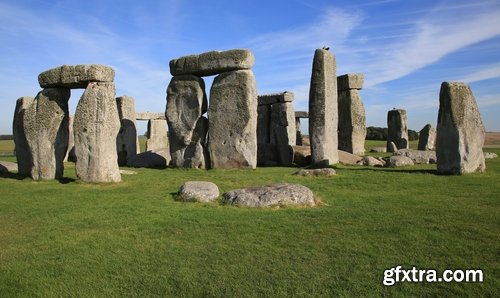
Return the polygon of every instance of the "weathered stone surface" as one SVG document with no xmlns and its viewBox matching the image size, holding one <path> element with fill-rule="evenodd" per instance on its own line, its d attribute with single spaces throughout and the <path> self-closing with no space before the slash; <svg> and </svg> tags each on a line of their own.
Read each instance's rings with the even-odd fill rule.
<svg viewBox="0 0 500 298">
<path fill-rule="evenodd" d="M 340 163 L 346 165 L 356 165 L 362 158 L 361 156 L 355 155 L 351 153 L 340 150 L 338 150 L 339 160 Z"/>
<path fill-rule="evenodd" d="M 382 161 L 374 157 L 370 156 L 364 156 L 361 161 L 361 164 L 367 166 L 385 166 L 385 162 Z"/>
<path fill-rule="evenodd" d="M 394 151 L 394 155 L 404 156 L 408 157 L 413 160 L 414 164 L 435 164 L 436 162 L 436 155 L 435 151 L 426 151 L 407 149 L 401 149 L 395 152 Z"/>
<path fill-rule="evenodd" d="M 33 102 L 26 108 L 24 116 L 24 128 L 27 141 L 30 149 L 32 160 L 31 177 L 35 180 L 46 180 L 62 178 L 64 169 L 63 161 L 68 147 L 69 121 L 68 102 L 70 95 L 70 90 L 66 88 L 47 88 L 38 93 Z"/>
<path fill-rule="evenodd" d="M 388 112 L 387 121 L 388 126 L 387 145 L 387 152 L 394 152 L 390 145 L 390 142 L 394 142 L 398 150 L 399 149 L 409 149 L 408 124 L 407 115 L 406 110 L 400 109 L 393 109 Z"/>
<path fill-rule="evenodd" d="M 220 194 L 217 185 L 211 182 L 203 181 L 188 181 L 182 185 L 179 191 L 176 196 L 176 200 L 184 201 L 199 202 L 211 202 L 218 198 Z"/>
<path fill-rule="evenodd" d="M 255 58 L 253 54 L 249 50 L 243 49 L 233 49 L 235 50 L 221 51 L 223 52 L 215 51 L 208 52 L 198 55 L 190 55 L 171 60 L 169 64 L 172 76 L 191 74 L 199 76 L 210 76 L 230 71 L 251 69 L 254 64 Z"/>
<path fill-rule="evenodd" d="M 118 164 L 121 166 L 126 166 L 128 159 L 133 158 L 140 150 L 137 132 L 136 116 L 135 109 L 134 98 L 130 96 L 126 96 L 117 97 L 116 100 L 119 118 L 120 120 L 120 129 L 116 139 L 116 145 L 118 157 Z"/>
<path fill-rule="evenodd" d="M 209 142 L 208 146 L 209 150 L 212 168 L 255 168 L 257 163 L 257 97 L 255 77 L 252 71 L 248 70 L 238 70 L 240 71 L 227 72 L 220 75 L 215 78 L 210 92 L 210 105 L 208 114 L 209 118 Z"/>
<path fill-rule="evenodd" d="M 310 146 L 292 146 L 294 155 L 294 163 L 299 166 L 306 166 L 311 165 L 311 155 Z"/>
<path fill-rule="evenodd" d="M 140 168 L 158 168 L 160 169 L 165 168 L 169 165 L 170 161 L 170 152 L 166 149 L 162 150 L 159 150 L 155 152 L 151 151 L 148 151 L 137 154 L 133 157 L 128 160 L 127 166 L 131 167 Z"/>
<path fill-rule="evenodd" d="M 440 95 L 440 104 L 438 118 L 436 146 L 437 162 L 437 172 L 445 174 L 461 174 L 485 171 L 486 166 L 482 149 L 485 137 L 485 130 L 475 98 L 469 86 L 465 83 L 449 82 L 443 82 L 441 86 Z"/>
<path fill-rule="evenodd" d="M 394 142 L 390 142 L 388 145 L 386 152 L 391 152 L 393 153 L 398 151 L 398 149 L 395 143 Z"/>
<path fill-rule="evenodd" d="M 270 140 L 271 110 L 271 105 L 260 105 L 257 109 L 257 143 L 260 144 L 270 144 Z"/>
<path fill-rule="evenodd" d="M 484 152 L 484 158 L 487 159 L 491 159 L 498 158 L 498 155 L 496 153 L 490 152 Z"/>
<path fill-rule="evenodd" d="M 387 152 L 387 147 L 374 147 L 370 149 L 370 152 L 382 153 Z"/>
<path fill-rule="evenodd" d="M 146 147 L 146 151 L 156 151 L 160 150 L 165 149 L 169 150 L 169 146 L 167 128 L 167 124 L 166 120 L 157 119 L 155 120 L 149 120 L 148 123 Z"/>
<path fill-rule="evenodd" d="M 13 122 L 13 136 L 15 147 L 16 158 L 18 163 L 18 173 L 23 176 L 29 176 L 31 173 L 32 163 L 32 159 L 30 149 L 26 138 L 24 124 L 24 119 L 26 110 L 29 105 L 33 103 L 33 97 L 22 97 L 17 99 L 14 113 Z"/>
<path fill-rule="evenodd" d="M 143 112 L 136 112 L 135 117 L 136 120 L 155 120 L 159 119 L 162 120 L 166 120 L 165 113 L 144 112 Z"/>
<path fill-rule="evenodd" d="M 167 89 L 167 95 L 166 116 L 169 130 L 168 134 L 170 151 L 172 160 L 173 167 L 205 168 L 207 164 L 205 158 L 204 149 L 206 142 L 207 125 L 206 118 L 200 116 L 207 111 L 207 99 L 205 91 L 205 85 L 203 79 L 192 75 L 181 76 L 173 77 Z"/>
<path fill-rule="evenodd" d="M 265 167 L 284 166 L 290 166 L 294 161 L 294 151 L 292 146 L 288 145 L 266 144 L 258 144 L 257 157 L 257 165 Z"/>
<path fill-rule="evenodd" d="M 338 91 L 354 90 L 354 89 L 358 90 L 362 89 L 364 81 L 364 74 L 360 73 L 356 73 L 352 74 L 347 74 L 339 76 L 337 78 Z"/>
<path fill-rule="evenodd" d="M 434 144 L 436 136 L 436 129 L 430 124 L 426 124 L 419 133 L 418 150 L 434 150 Z"/>
<path fill-rule="evenodd" d="M 120 173 L 122 175 L 135 175 L 139 173 L 134 171 L 128 170 L 122 170 L 121 168 Z"/>
<path fill-rule="evenodd" d="M 7 173 L 18 172 L 19 174 L 18 168 L 18 164 L 13 162 L 4 161 L 0 161 L 0 173 Z"/>
<path fill-rule="evenodd" d="M 303 145 L 302 138 L 301 125 L 300 118 L 295 118 L 296 136 L 296 145 L 301 146 Z"/>
<path fill-rule="evenodd" d="M 305 111 L 296 111 L 295 113 L 295 117 L 298 118 L 309 118 L 309 112 Z"/>
<path fill-rule="evenodd" d="M 338 96 L 338 149 L 355 154 L 362 155 L 365 151 L 364 144 L 366 136 L 365 110 L 358 90 L 355 89 L 351 90 L 339 91 Z"/>
<path fill-rule="evenodd" d="M 276 103 L 292 102 L 294 99 L 294 93 L 288 91 L 284 91 L 286 92 L 270 94 L 258 95 L 258 104 L 259 106 L 264 105 L 272 105 Z"/>
<path fill-rule="evenodd" d="M 231 191 L 224 193 L 223 198 L 224 203 L 247 207 L 261 207 L 284 206 L 292 205 L 311 206 L 315 206 L 314 196 L 311 190 L 303 185 L 283 183 L 259 187 L 244 188 Z"/>
<path fill-rule="evenodd" d="M 412 159 L 408 157 L 404 156 L 399 156 L 395 155 L 390 157 L 386 164 L 386 166 L 390 167 L 409 166 L 414 165 L 414 163 Z"/>
<path fill-rule="evenodd" d="M 335 58 L 329 51 L 321 49 L 317 49 L 314 56 L 312 70 L 309 98 L 309 131 L 311 150 L 312 163 L 329 165 L 338 163 L 338 137 L 337 133 L 338 123 L 337 92 L 336 67 Z"/>
<path fill-rule="evenodd" d="M 78 104 L 76 109 L 74 121 L 75 152 L 77 157 L 76 166 L 76 176 L 85 182 L 97 183 L 116 182 L 121 181 L 121 176 L 119 170 L 117 156 L 116 139 L 120 129 L 120 121 L 115 96 L 115 87 L 113 83 L 89 83 Z"/>
<path fill-rule="evenodd" d="M 279 154 L 279 163 L 283 166 L 290 166 L 293 161 L 293 152 L 289 149 L 296 144 L 295 115 L 292 102 L 285 102 L 283 103 L 276 103 L 271 106 L 270 136 L 270 144 L 276 144 Z"/>
<path fill-rule="evenodd" d="M 113 82 L 115 73 L 111 67 L 103 65 L 93 64 L 91 65 L 77 65 L 73 66 L 65 65 L 54 68 L 41 73 L 38 77 L 39 84 L 43 88 L 55 87 L 72 88 L 86 88 L 89 82 Z"/>
<path fill-rule="evenodd" d="M 65 156 L 64 161 L 65 162 L 69 161 L 76 162 L 76 157 L 74 143 L 74 132 L 73 130 L 74 116 L 72 115 L 69 116 L 68 131 L 69 131 L 68 136 L 69 134 L 68 143 L 68 148 Z"/>
<path fill-rule="evenodd" d="M 332 168 L 323 168 L 319 169 L 302 169 L 295 173 L 296 175 L 301 176 L 327 176 L 327 177 L 336 175 L 336 171 Z"/>
</svg>

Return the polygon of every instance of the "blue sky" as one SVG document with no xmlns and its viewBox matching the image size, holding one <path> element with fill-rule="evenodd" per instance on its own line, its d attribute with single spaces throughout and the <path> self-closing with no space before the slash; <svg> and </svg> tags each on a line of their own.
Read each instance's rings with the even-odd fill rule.
<svg viewBox="0 0 500 298">
<path fill-rule="evenodd" d="M 296 95 L 295 110 L 307 110 L 312 60 L 315 49 L 328 44 L 337 59 L 337 75 L 356 72 L 365 73 L 365 87 L 361 92 L 367 114 L 367 124 L 371 126 L 386 126 L 386 112 L 394 107 L 407 109 L 410 129 L 419 130 L 427 123 L 436 124 L 440 83 L 444 81 L 464 81 L 469 83 L 476 97 L 487 131 L 500 131 L 500 1 L 476 0 L 436 0 L 308 1 L 304 0 L 230 1 L 214 0 L 112 1 L 0 0 L 0 134 L 10 134 L 15 101 L 20 96 L 34 96 L 41 90 L 36 79 L 40 72 L 64 64 L 104 64 L 112 66 L 116 72 L 117 96 L 126 94 L 134 97 L 137 111 L 163 112 L 165 108 L 165 90 L 171 78 L 168 67 L 169 60 L 185 55 L 208 51 L 248 47 L 256 57 L 254 69 L 259 93 L 291 91 Z M 70 113 L 74 111 L 82 90 L 75 90 L 70 101 Z M 212 79 L 207 77 L 207 94 Z"/>
</svg>

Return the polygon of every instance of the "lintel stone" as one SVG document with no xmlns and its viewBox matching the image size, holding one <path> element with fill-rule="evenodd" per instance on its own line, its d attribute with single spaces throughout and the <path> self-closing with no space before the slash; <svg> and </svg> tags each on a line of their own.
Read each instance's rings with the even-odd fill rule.
<svg viewBox="0 0 500 298">
<path fill-rule="evenodd" d="M 94 64 L 89 65 L 76 65 L 72 66 L 68 65 L 63 65 L 43 72 L 39 74 L 38 79 L 39 83 L 42 88 L 60 87 L 73 89 L 86 88 L 89 82 L 113 82 L 115 74 L 113 68 L 104 65 Z"/>
</svg>

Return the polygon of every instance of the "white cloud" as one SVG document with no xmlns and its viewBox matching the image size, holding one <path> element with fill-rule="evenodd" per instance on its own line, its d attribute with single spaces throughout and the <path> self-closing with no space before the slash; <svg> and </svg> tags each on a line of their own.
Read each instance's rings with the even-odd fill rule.
<svg viewBox="0 0 500 298">
<path fill-rule="evenodd" d="M 484 80 L 492 79 L 500 77 L 500 63 L 490 65 L 483 68 L 475 71 L 457 80 L 458 81 L 467 82 L 469 83 L 476 82 Z"/>
</svg>

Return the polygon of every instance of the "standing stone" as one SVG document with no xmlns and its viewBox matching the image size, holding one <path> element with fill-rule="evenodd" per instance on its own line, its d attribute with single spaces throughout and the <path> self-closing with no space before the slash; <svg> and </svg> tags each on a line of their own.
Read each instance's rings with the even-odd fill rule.
<svg viewBox="0 0 500 298">
<path fill-rule="evenodd" d="M 338 135 L 339 149 L 348 152 L 359 155 L 363 155 L 365 151 L 364 142 L 366 137 L 365 110 L 360 95 L 359 91 L 362 87 L 364 79 L 363 74 L 348 74 L 337 77 L 338 89 Z"/>
<path fill-rule="evenodd" d="M 338 154 L 338 137 L 337 133 L 338 123 L 337 91 L 336 68 L 335 58 L 329 51 L 322 49 L 317 49 L 315 52 L 312 69 L 309 98 L 309 130 L 311 151 L 312 163 L 315 165 L 329 165 L 338 163 L 339 159 Z"/>
<path fill-rule="evenodd" d="M 73 131 L 74 116 L 70 115 L 69 118 L 69 124 L 68 126 L 69 130 L 68 147 L 64 160 L 65 162 L 69 161 L 76 162 L 76 158 L 74 144 L 74 129 Z"/>
<path fill-rule="evenodd" d="M 146 147 L 146 151 L 157 151 L 166 149 L 169 150 L 168 136 L 167 131 L 167 124 L 166 120 L 158 119 L 153 119 L 148 121 L 147 136 Z"/>
<path fill-rule="evenodd" d="M 399 149 L 409 149 L 408 124 L 407 115 L 406 110 L 400 109 L 393 109 L 388 112 L 387 121 L 388 126 L 387 145 L 387 152 L 393 152 L 389 142 L 394 142 L 398 150 Z"/>
<path fill-rule="evenodd" d="M 270 140 L 270 143 L 277 145 L 279 160 L 279 164 L 285 166 L 290 166 L 293 162 L 293 150 L 290 146 L 295 146 L 296 142 L 295 113 L 291 102 L 284 102 L 282 103 L 276 103 L 271 106 Z"/>
<path fill-rule="evenodd" d="M 270 135 L 271 109 L 271 105 L 259 105 L 257 109 L 257 143 L 260 144 L 269 144 L 270 142 Z"/>
<path fill-rule="evenodd" d="M 126 96 L 117 97 L 116 100 L 119 118 L 120 120 L 120 129 L 116 139 L 116 145 L 118 157 L 118 164 L 121 166 L 125 166 L 129 160 L 137 154 L 139 150 L 139 145 L 137 133 L 136 117 L 134 101 L 134 97 Z"/>
<path fill-rule="evenodd" d="M 465 83 L 453 82 L 443 82 L 441 86 L 440 95 L 440 104 L 438 118 L 436 146 L 437 164 L 437 172 L 445 174 L 461 174 L 485 171 L 485 161 L 482 149 L 485 137 L 485 130 L 475 98 L 469 86 Z"/>
<path fill-rule="evenodd" d="M 170 150 L 173 167 L 193 167 L 198 168 L 206 166 L 204 150 L 207 130 L 206 123 L 206 118 L 200 117 L 207 111 L 207 99 L 205 91 L 205 85 L 202 78 L 192 75 L 184 75 L 180 76 L 174 76 L 171 80 L 167 89 L 167 102 L 165 115 L 168 123 L 168 134 Z"/>
<path fill-rule="evenodd" d="M 211 101 L 208 114 L 209 118 L 209 141 L 208 145 L 212 168 L 255 168 L 257 163 L 257 100 L 256 83 L 254 75 L 251 70 L 240 70 L 221 74 L 214 79 L 210 94 Z"/>
<path fill-rule="evenodd" d="M 78 104 L 76 110 L 74 122 L 75 148 L 77 158 L 76 165 L 76 174 L 82 181 L 98 183 L 105 182 L 117 182 L 121 181 L 121 177 L 117 160 L 116 139 L 120 129 L 120 121 L 115 96 L 115 87 L 114 83 L 104 82 L 106 83 L 89 83 Z"/>
<path fill-rule="evenodd" d="M 436 129 L 430 124 L 428 124 L 424 126 L 424 127 L 419 133 L 418 150 L 429 151 L 435 150 L 434 149 L 434 144 L 436 137 Z"/>
<path fill-rule="evenodd" d="M 13 120 L 13 137 L 15 145 L 15 150 L 18 167 L 18 174 L 25 176 L 29 176 L 31 173 L 32 163 L 32 159 L 30 150 L 27 139 L 26 139 L 24 123 L 25 113 L 28 107 L 33 101 L 33 97 L 22 97 L 16 100 L 16 105 Z"/>
<path fill-rule="evenodd" d="M 70 90 L 66 88 L 47 88 L 38 93 L 33 102 L 25 111 L 24 120 L 24 127 L 27 141 L 30 149 L 32 160 L 31 177 L 35 180 L 46 180 L 62 178 L 64 169 L 63 161 L 68 147 L 69 121 L 68 102 L 70 95 Z"/>
</svg>

